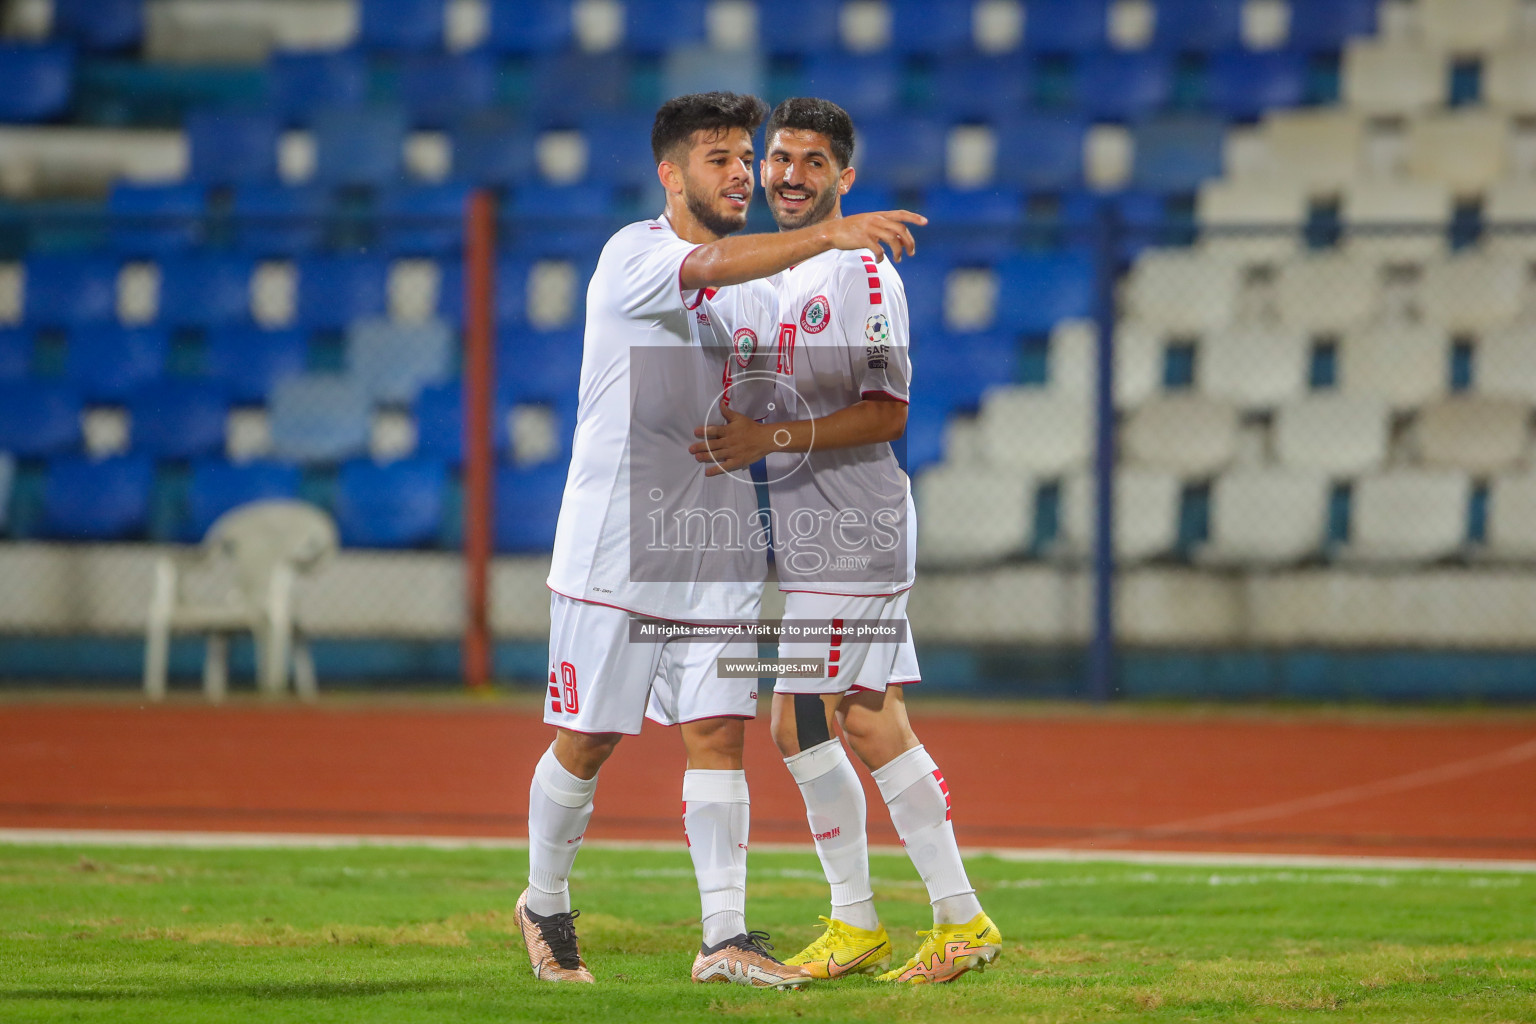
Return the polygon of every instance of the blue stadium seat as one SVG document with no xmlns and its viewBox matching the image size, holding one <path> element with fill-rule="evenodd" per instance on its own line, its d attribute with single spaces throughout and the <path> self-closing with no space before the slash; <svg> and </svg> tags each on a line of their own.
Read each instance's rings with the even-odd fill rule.
<svg viewBox="0 0 1536 1024">
<path fill-rule="evenodd" d="M 142 534 L 147 525 L 154 474 L 153 463 L 143 455 L 130 455 L 94 462 L 82 457 L 63 457 L 49 462 L 44 485 L 44 532 L 50 537 L 73 540 L 118 540 Z"/>
<path fill-rule="evenodd" d="M 972 0 L 890 0 L 891 24 L 891 48 L 897 54 L 934 56 L 969 50 L 973 47 Z"/>
<path fill-rule="evenodd" d="M 928 358 L 915 358 L 916 393 L 925 405 L 937 404 L 947 412 L 976 409 L 987 387 L 1014 382 L 1018 379 L 1020 357 L 1018 340 L 1011 335 L 999 333 L 931 335 L 920 340 L 921 353 L 930 354 Z"/>
<path fill-rule="evenodd" d="M 859 125 L 859 143 L 855 152 L 855 164 L 859 177 L 869 182 L 901 188 L 922 188 L 944 180 L 947 139 L 947 131 L 942 123 L 924 118 L 894 116 L 882 118 L 864 118 Z"/>
<path fill-rule="evenodd" d="M 962 190 L 941 186 L 925 190 L 920 211 L 929 218 L 929 224 L 919 231 L 921 250 L 924 255 L 937 251 L 963 263 L 990 262 L 1003 258 L 1018 245 L 1017 233 L 1024 223 L 1024 195 L 1018 188 L 1006 186 L 973 190 Z"/>
<path fill-rule="evenodd" d="M 587 113 L 594 109 L 616 109 L 633 104 L 635 97 L 631 59 L 621 51 L 597 54 L 572 52 L 541 55 L 533 59 L 530 71 L 530 95 L 525 109 L 541 119 L 536 127 L 554 124 L 575 125 Z"/>
<path fill-rule="evenodd" d="M 48 381 L 27 380 L 12 382 L 0 382 L 0 451 L 8 451 L 21 458 L 48 456 L 77 450 L 80 445 L 82 404 L 79 396 L 72 388 Z"/>
<path fill-rule="evenodd" d="M 113 187 L 106 206 L 112 218 L 112 235 L 114 248 L 125 256 L 141 258 L 182 252 L 200 243 L 205 236 L 206 190 L 202 184 L 145 186 L 119 183 Z"/>
<path fill-rule="evenodd" d="M 190 176 L 192 180 L 207 184 L 225 185 L 250 182 L 276 182 L 278 175 L 278 149 L 281 132 L 280 122 L 275 116 L 262 112 L 238 112 L 219 110 L 202 110 L 191 113 L 185 123 L 190 151 Z"/>
<path fill-rule="evenodd" d="M 438 184 L 387 189 L 378 196 L 376 207 L 379 246 L 391 256 L 432 256 L 459 253 L 464 245 L 464 220 L 471 189 L 467 184 Z"/>
<path fill-rule="evenodd" d="M 1272 110 L 1300 105 L 1306 94 L 1307 59 L 1299 52 L 1284 50 L 1258 53 L 1240 50 L 1218 53 L 1210 61 L 1207 88 L 1207 104 L 1215 111 L 1237 119 L 1255 119 Z"/>
<path fill-rule="evenodd" d="M 164 376 L 170 349 L 170 338 L 167 330 L 156 328 L 125 328 L 113 325 L 75 327 L 69 334 L 65 371 L 66 378 L 88 403 L 123 403 L 138 388 Z"/>
<path fill-rule="evenodd" d="M 567 49 L 572 40 L 573 24 L 570 0 L 525 0 L 516 4 L 488 4 L 489 23 L 485 45 L 491 52 L 519 55 L 556 53 Z"/>
<path fill-rule="evenodd" d="M 76 43 L 83 50 L 91 52 L 114 52 L 133 49 L 139 46 L 143 35 L 143 0 L 53 0 L 53 14 L 52 31 L 55 36 Z"/>
<path fill-rule="evenodd" d="M 515 249 L 523 257 L 594 259 L 617 226 L 615 220 L 619 212 L 617 191 L 609 184 L 590 182 L 585 184 L 556 186 L 533 184 L 516 190 L 508 206 L 501 236 L 503 248 Z"/>
<path fill-rule="evenodd" d="M 389 52 L 442 50 L 444 44 L 445 26 L 445 0 L 361 0 L 358 45 L 366 51 Z"/>
<path fill-rule="evenodd" d="M 1023 45 L 1031 52 L 1086 52 L 1101 49 L 1108 44 L 1108 13 L 1111 0 L 1029 0 L 1026 6 L 1026 21 Z"/>
<path fill-rule="evenodd" d="M 849 112 L 856 120 L 867 117 L 887 115 L 900 108 L 902 68 L 900 61 L 883 54 L 849 54 L 837 52 L 812 55 L 803 62 L 800 83 L 802 95 L 822 97 L 833 101 Z"/>
<path fill-rule="evenodd" d="M 936 254 L 937 259 L 929 258 L 920 242 L 919 249 L 923 261 L 921 270 L 914 273 L 903 273 L 902 279 L 908 307 L 909 325 L 913 337 L 920 337 L 930 331 L 941 330 L 944 320 L 944 300 L 947 275 L 952 268 L 942 252 Z"/>
<path fill-rule="evenodd" d="M 655 56 L 676 48 L 702 44 L 706 39 L 705 0 L 626 0 L 623 48 L 630 53 Z"/>
<path fill-rule="evenodd" d="M 359 317 L 377 315 L 385 310 L 388 268 L 387 260 L 373 256 L 317 255 L 298 258 L 296 265 L 298 277 L 295 322 L 296 326 L 323 329 L 340 329 Z"/>
<path fill-rule="evenodd" d="M 299 492 L 300 474 L 298 467 L 270 462 L 230 463 L 220 457 L 196 460 L 192 465 L 187 495 L 187 515 L 185 541 L 202 539 L 215 520 L 226 511 L 252 501 L 275 499 L 296 498 Z"/>
<path fill-rule="evenodd" d="M 501 326 L 519 326 L 525 323 L 527 304 L 527 280 L 531 265 L 531 261 L 499 254 L 493 276 L 493 301 L 495 323 Z M 439 286 L 438 313 L 452 325 L 461 326 L 464 322 L 464 294 L 465 284 L 463 263 L 455 262 L 443 264 Z"/>
<path fill-rule="evenodd" d="M 278 458 L 304 462 L 338 462 L 366 452 L 371 431 L 371 405 L 366 391 L 361 384 L 347 376 L 332 374 L 311 374 L 280 379 L 273 387 L 268 406 L 273 455 Z"/>
<path fill-rule="evenodd" d="M 236 248 L 257 257 L 289 257 L 319 249 L 323 243 L 330 204 L 325 190 L 315 187 L 291 187 L 278 184 L 243 184 L 233 190 L 230 212 L 235 230 Z"/>
<path fill-rule="evenodd" d="M 437 459 L 415 458 L 382 465 L 364 460 L 349 461 L 340 468 L 334 509 L 343 544 L 356 547 L 395 548 L 414 547 L 429 543 L 437 537 L 442 522 L 447 475 L 445 464 Z"/>
<path fill-rule="evenodd" d="M 318 109 L 313 117 L 316 160 L 314 180 L 317 184 L 382 186 L 399 182 L 403 176 L 405 139 L 408 125 L 403 111 L 392 107 L 359 107 Z"/>
<path fill-rule="evenodd" d="M 557 404 L 568 400 L 578 392 L 584 340 L 582 330 L 578 329 L 545 332 L 530 330 L 502 331 L 498 340 L 497 367 L 500 389 L 512 403 L 540 402 Z"/>
<path fill-rule="evenodd" d="M 1194 191 L 1202 181 L 1221 176 L 1226 125 L 1225 120 L 1195 115 L 1178 115 L 1153 119 L 1135 124 L 1131 129 L 1134 146 L 1134 164 L 1131 182 L 1134 188 L 1165 192 Z"/>
<path fill-rule="evenodd" d="M 251 322 L 251 284 L 257 263 L 251 257 L 204 252 L 160 260 L 159 323 L 174 327 L 202 327 L 243 324 Z"/>
<path fill-rule="evenodd" d="M 0 381 L 13 381 L 25 379 L 31 372 L 34 343 L 34 338 L 32 332 L 20 329 L 8 328 L 0 328 Z"/>
<path fill-rule="evenodd" d="M 207 377 L 219 383 L 236 404 L 263 404 L 278 380 L 302 374 L 306 368 L 308 356 L 308 340 L 304 332 L 297 330 L 263 330 L 253 326 L 220 327 L 209 332 L 204 349 L 204 371 Z"/>
<path fill-rule="evenodd" d="M 1027 55 L 1009 54 L 1000 56 L 952 55 L 939 59 L 934 69 L 929 105 L 943 118 L 952 121 L 1000 121 L 1024 113 L 1033 94 L 1033 63 Z"/>
<path fill-rule="evenodd" d="M 74 49 L 63 45 L 0 44 L 0 123 L 35 123 L 55 120 L 67 114 L 72 100 L 75 65 Z"/>
<path fill-rule="evenodd" d="M 273 54 L 267 66 L 269 108 L 288 124 L 308 124 L 312 111 L 319 108 L 353 106 L 363 103 L 368 94 L 369 74 L 366 56 L 357 52 L 334 52 L 322 53 L 294 52 Z"/>
<path fill-rule="evenodd" d="M 417 451 L 420 456 L 442 459 L 454 465 L 460 464 L 464 457 L 463 434 L 463 381 L 458 377 L 423 389 L 417 398 L 414 408 L 417 430 Z M 503 395 L 494 395 L 491 420 L 493 450 L 499 454 L 507 449 L 507 415 L 511 407 Z"/>
<path fill-rule="evenodd" d="M 129 402 L 133 450 L 162 458 L 185 459 L 214 454 L 223 450 L 230 401 L 217 383 L 187 379 L 165 379 L 140 387 Z"/>
<path fill-rule="evenodd" d="M 494 528 L 496 549 L 503 552 L 531 552 L 546 551 L 552 548 L 557 520 L 569 466 L 561 461 L 526 469 L 503 467 L 497 473 L 494 504 Z"/>
<path fill-rule="evenodd" d="M 1045 335 L 1061 319 L 1091 316 L 1095 299 L 1095 266 L 1092 258 L 1080 252 L 1063 252 L 1046 255 L 1017 257 L 997 265 L 998 295 L 995 329 Z"/>
<path fill-rule="evenodd" d="M 348 328 L 346 356 L 349 373 L 362 383 L 375 402 L 411 403 L 424 385 L 440 382 L 453 371 L 455 339 L 448 323 L 435 319 L 420 323 L 400 323 L 381 318 L 372 318 L 355 322 Z"/>
<path fill-rule="evenodd" d="M 1121 53 L 1100 52 L 1086 55 L 1078 60 L 1074 68 L 1073 89 L 1078 109 L 1090 119 L 1130 121 L 1160 110 L 1168 104 L 1172 95 L 1174 76 L 1173 59 L 1166 54 L 1154 52 Z"/>
<path fill-rule="evenodd" d="M 949 411 L 942 399 L 918 390 L 913 393 L 903 436 L 892 444 L 900 465 L 909 476 L 913 476 L 926 466 L 942 461 L 944 451 L 944 431 Z"/>
<path fill-rule="evenodd" d="M 654 114 L 641 111 L 595 111 L 582 118 L 580 127 L 588 145 L 587 177 L 594 182 L 645 189 L 655 188 L 657 182 L 656 164 L 649 142 Z"/>
<path fill-rule="evenodd" d="M 8 452 L 0 451 L 0 532 L 4 532 L 8 524 L 8 517 L 15 474 L 15 460 Z"/>
<path fill-rule="evenodd" d="M 1153 46 L 1169 52 L 1197 52 L 1208 53 L 1242 45 L 1242 0 L 1157 0 L 1153 41 Z"/>
<path fill-rule="evenodd" d="M 466 54 L 417 54 L 404 59 L 400 70 L 399 97 L 414 127 L 443 129 L 465 112 L 490 107 L 497 98 L 499 72 L 494 59 L 486 53 Z"/>
<path fill-rule="evenodd" d="M 1347 40 L 1354 37 L 1373 36 L 1377 30 L 1377 0 L 1291 0 L 1288 44 L 1290 48 L 1307 52 L 1336 52 L 1342 50 Z"/>
<path fill-rule="evenodd" d="M 1071 188 L 1081 183 L 1083 172 L 1083 152 L 1088 125 L 1079 115 L 1042 113 L 1028 114 L 999 123 L 996 130 L 997 146 L 994 178 L 997 182 L 1030 189 L 1051 190 Z"/>
<path fill-rule="evenodd" d="M 837 48 L 840 29 L 840 0 L 803 0 L 795 5 L 792 17 L 773 17 L 758 15 L 758 47 L 769 57 L 802 57 L 810 54 L 825 52 Z"/>
<path fill-rule="evenodd" d="M 116 318 L 118 261 L 93 254 L 48 254 L 29 256 L 25 262 L 25 295 L 24 322 L 32 325 L 55 327 L 114 322 Z"/>
<path fill-rule="evenodd" d="M 488 186 L 508 186 L 522 184 L 532 179 L 536 172 L 536 134 L 518 117 L 506 109 L 473 111 L 458 118 L 451 127 L 452 175 L 457 180 Z M 594 151 L 589 159 L 598 160 L 598 153 Z"/>
<path fill-rule="evenodd" d="M 899 208 L 895 191 L 888 187 L 866 182 L 859 177 L 849 192 L 842 197 L 840 207 L 845 216 L 868 212 L 875 212 Z M 854 165 L 859 167 L 859 153 L 855 149 Z"/>
</svg>

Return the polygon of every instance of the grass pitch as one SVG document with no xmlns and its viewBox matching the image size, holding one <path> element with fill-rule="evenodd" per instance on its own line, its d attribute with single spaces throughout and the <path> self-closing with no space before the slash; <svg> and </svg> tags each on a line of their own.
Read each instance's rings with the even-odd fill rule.
<svg viewBox="0 0 1536 1024">
<path fill-rule="evenodd" d="M 689 984 L 688 971 L 698 942 L 696 893 L 686 852 L 585 849 L 574 882 L 583 948 L 598 985 L 558 986 L 533 982 L 511 913 L 527 864 L 521 851 L 400 848 L 222 850 L 0 847 L 0 1021 L 313 1022 L 673 1021 L 721 1014 L 740 1021 L 1269 1021 L 1536 1022 L 1536 874 L 1011 862 L 973 857 L 970 873 L 1006 941 L 995 969 L 931 989 L 884 985 L 862 978 L 783 993 Z M 818 863 L 807 853 L 752 853 L 748 926 L 769 929 L 786 956 L 817 935 L 826 897 Z M 924 894 L 904 858 L 875 857 L 876 899 L 903 957 L 930 920 Z"/>
</svg>

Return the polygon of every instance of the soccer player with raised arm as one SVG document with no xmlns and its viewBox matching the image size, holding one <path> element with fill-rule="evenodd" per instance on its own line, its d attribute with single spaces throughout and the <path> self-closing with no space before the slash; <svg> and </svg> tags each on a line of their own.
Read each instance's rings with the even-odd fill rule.
<svg viewBox="0 0 1536 1024">
<path fill-rule="evenodd" d="M 823 679 L 779 678 L 772 701 L 773 737 L 803 795 L 813 839 L 831 889 L 831 913 L 822 936 L 788 962 L 822 978 L 883 971 L 891 959 L 892 943 L 874 908 L 868 863 L 863 789 L 840 741 L 832 733 L 834 718 L 859 759 L 871 770 L 901 841 L 928 890 L 935 920 L 915 954 L 880 980 L 921 983 L 946 982 L 991 963 L 1001 953 L 1001 933 L 982 909 L 966 874 L 950 822 L 950 793 L 940 770 L 912 732 L 902 686 L 920 681 L 914 646 L 905 631 L 908 590 L 913 586 L 916 526 L 909 483 L 890 446 L 905 430 L 910 375 L 908 319 L 903 283 L 892 265 L 858 252 L 827 252 L 798 262 L 776 279 L 781 320 L 775 349 L 781 408 L 772 422 L 761 423 L 729 410 L 726 424 L 700 427 L 690 449 L 710 474 L 736 473 L 766 455 L 777 573 L 786 598 L 784 622 L 826 625 L 826 633 L 808 641 L 780 641 L 781 659 L 824 658 Z M 792 233 L 841 220 L 841 198 L 853 185 L 854 127 L 846 112 L 826 100 L 799 98 L 781 102 L 767 122 L 762 178 L 770 210 L 782 231 Z M 859 640 L 855 631 L 872 626 L 900 631 L 900 640 Z"/>
<path fill-rule="evenodd" d="M 599 769 L 624 735 L 639 733 L 643 719 L 679 726 L 688 758 L 683 780 L 684 820 L 701 895 L 703 940 L 692 978 L 762 987 L 797 986 L 809 976 L 772 958 L 763 933 L 748 933 L 744 919 L 749 796 L 742 768 L 743 722 L 756 714 L 756 679 L 721 678 L 716 664 L 721 655 L 754 658 L 756 641 L 658 642 L 642 635 L 647 625 L 756 618 L 766 557 L 729 537 L 712 541 L 708 531 L 749 524 L 758 510 L 751 490 L 730 479 L 705 479 L 685 450 L 696 424 L 718 416 L 732 365 L 747 366 L 777 327 L 776 296 L 764 278 L 834 247 L 900 255 L 915 248 L 907 225 L 924 219 L 900 210 L 782 233 L 727 238 L 743 227 L 754 186 L 753 137 L 768 108 L 756 97 L 711 92 L 672 99 L 656 113 L 651 140 L 666 204 L 662 216 L 623 227 L 605 245 L 588 289 L 577 421 L 570 470 L 561 505 L 548 585 L 552 591 L 546 722 L 556 727 L 556 738 L 535 769 L 529 795 L 529 885 L 517 902 L 517 914 L 534 974 L 543 981 L 593 982 L 579 951 L 568 882 L 592 810 Z"/>
</svg>

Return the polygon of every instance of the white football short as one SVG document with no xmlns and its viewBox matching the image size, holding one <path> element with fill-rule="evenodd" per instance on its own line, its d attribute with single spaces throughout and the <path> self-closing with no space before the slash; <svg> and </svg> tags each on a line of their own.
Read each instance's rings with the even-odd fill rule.
<svg viewBox="0 0 1536 1024">
<path fill-rule="evenodd" d="M 646 618 L 621 609 L 572 599 L 552 592 L 548 674 L 549 686 L 544 722 L 577 732 L 638 734 L 645 718 L 667 726 L 716 717 L 755 718 L 758 686 L 757 678 L 721 678 L 716 667 L 719 658 L 757 658 L 757 641 L 633 641 L 629 624 Z"/>
<path fill-rule="evenodd" d="M 820 678 L 780 678 L 775 685 L 775 693 L 836 694 L 858 689 L 882 692 L 890 685 L 902 685 L 921 681 L 915 648 L 909 630 L 901 641 L 854 641 L 836 632 L 803 643 L 779 639 L 779 659 L 825 659 L 825 674 Z M 909 590 L 894 595 L 858 596 L 787 592 L 783 620 L 834 624 L 834 628 L 844 622 L 873 621 L 905 624 Z"/>
</svg>

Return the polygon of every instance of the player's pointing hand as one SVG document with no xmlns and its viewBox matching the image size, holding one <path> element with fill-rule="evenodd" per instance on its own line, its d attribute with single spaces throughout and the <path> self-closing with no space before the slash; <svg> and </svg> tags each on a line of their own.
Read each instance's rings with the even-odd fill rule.
<svg viewBox="0 0 1536 1024">
<path fill-rule="evenodd" d="M 894 210 L 855 215 L 828 221 L 827 226 L 834 248 L 845 250 L 870 249 L 878 263 L 886 257 L 882 246 L 889 248 L 895 261 L 900 262 L 904 255 L 914 255 L 917 247 L 908 224 L 927 225 L 927 217 L 905 210 Z"/>
</svg>

